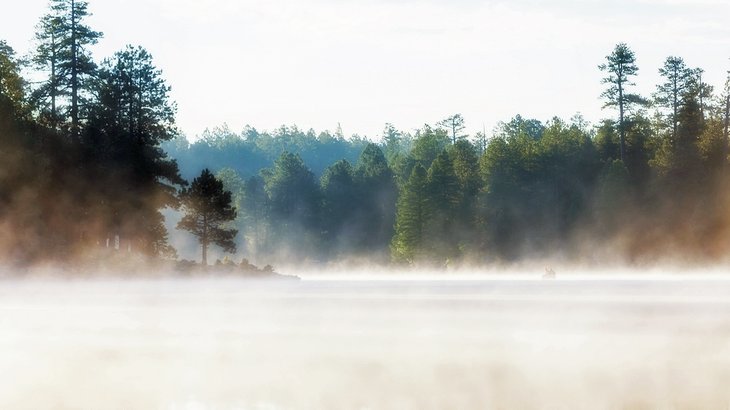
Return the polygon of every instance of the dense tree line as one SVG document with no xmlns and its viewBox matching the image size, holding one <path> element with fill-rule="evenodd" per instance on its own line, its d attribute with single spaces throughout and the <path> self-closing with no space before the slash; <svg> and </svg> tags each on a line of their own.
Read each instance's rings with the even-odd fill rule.
<svg viewBox="0 0 730 410">
<path fill-rule="evenodd" d="M 209 168 L 216 172 L 224 168 L 229 168 L 246 177 L 258 174 L 260 169 L 272 166 L 275 160 L 284 152 L 297 152 L 316 175 L 321 175 L 327 167 L 336 161 L 342 159 L 354 162 L 369 140 L 355 135 L 346 139 L 339 126 L 334 133 L 327 131 L 317 133 L 313 130 L 303 131 L 295 126 L 283 126 L 271 132 L 259 131 L 249 126 L 239 133 L 232 130 L 225 124 L 204 131 L 197 140 L 191 143 L 182 135 L 164 143 L 163 147 L 170 156 L 178 160 L 181 174 L 185 179 L 190 179 L 199 174 L 202 169 Z"/>
<path fill-rule="evenodd" d="M 730 79 L 717 91 L 702 81 L 702 69 L 689 67 L 681 57 L 668 57 L 659 71 L 663 79 L 652 96 L 639 96 L 632 90 L 639 68 L 629 46 L 619 43 L 598 68 L 605 74 L 604 106 L 616 110 L 616 116 L 591 127 L 580 117 L 544 121 L 517 116 L 495 128 L 493 136 L 464 134 L 465 120 L 459 113 L 409 134 L 387 124 L 378 143 L 356 136 L 346 138 L 340 129 L 333 133 L 284 127 L 269 133 L 249 127 L 237 134 L 225 126 L 209 130 L 191 144 L 175 128 L 175 105 L 169 98 L 169 88 L 146 49 L 130 46 L 97 63 L 88 51 L 103 35 L 85 25 L 87 2 L 74 0 L 53 0 L 48 14 L 38 23 L 35 52 L 21 60 L 4 41 L 0 44 L 0 249 L 8 260 L 29 262 L 47 259 L 74 260 L 96 249 L 122 249 L 146 256 L 173 256 L 161 209 L 180 207 L 187 213 L 177 226 L 198 236 L 206 260 L 208 245 L 215 244 L 255 260 L 302 259 L 325 261 L 358 258 L 369 261 L 445 265 L 467 261 L 485 263 L 555 255 L 622 261 L 640 261 L 671 254 L 716 259 L 725 257 L 730 247 L 730 222 L 727 217 L 728 193 L 728 117 L 730 110 Z M 42 81 L 31 84 L 23 78 L 26 68 L 42 73 Z M 189 189 L 185 179 L 196 177 Z"/>
<path fill-rule="evenodd" d="M 651 98 L 637 95 L 630 89 L 638 72 L 634 54 L 626 44 L 619 44 L 599 67 L 606 75 L 605 106 L 617 110 L 617 117 L 592 127 L 578 115 L 568 121 L 557 118 L 544 122 L 519 116 L 499 125 L 488 142 L 482 134 L 471 138 L 462 134 L 463 120 L 458 113 L 433 126 L 426 125 L 411 136 L 387 124 L 379 144 L 368 143 L 357 162 L 338 160 L 324 170 L 319 181 L 298 153 L 285 152 L 273 165 L 244 180 L 231 168 L 218 173 L 238 197 L 240 237 L 250 255 L 281 255 L 286 257 L 331 259 L 368 255 L 370 259 L 441 265 L 466 261 L 480 263 L 557 255 L 609 262 L 646 261 L 668 256 L 706 260 L 726 257 L 730 247 L 727 216 L 728 102 L 730 82 L 718 93 L 701 81 L 702 70 L 688 68 L 680 57 L 669 57 L 659 71 L 664 80 Z"/>
<path fill-rule="evenodd" d="M 105 248 L 125 249 L 146 256 L 172 256 L 175 252 L 168 244 L 161 208 L 178 205 L 177 190 L 186 183 L 180 176 L 176 162 L 167 156 L 159 144 L 178 135 L 174 125 L 175 105 L 168 98 L 169 89 L 148 52 L 142 48 L 129 46 L 101 62 L 94 61 L 88 48 L 103 36 L 83 23 L 88 14 L 87 2 L 75 0 L 52 0 L 49 13 L 40 20 L 36 37 L 36 49 L 26 61 L 19 59 L 5 42 L 0 43 L 0 138 L 2 160 L 0 213 L 2 217 L 3 241 L 2 251 L 13 261 L 30 262 L 45 259 L 72 260 L 87 256 L 90 250 Z M 41 82 L 32 84 L 23 79 L 22 69 L 29 64 L 44 78 Z"/>
</svg>

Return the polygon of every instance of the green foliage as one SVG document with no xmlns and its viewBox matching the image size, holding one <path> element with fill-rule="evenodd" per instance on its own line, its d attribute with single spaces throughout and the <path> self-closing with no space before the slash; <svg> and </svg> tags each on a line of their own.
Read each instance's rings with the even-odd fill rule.
<svg viewBox="0 0 730 410">
<path fill-rule="evenodd" d="M 599 65 L 599 69 L 607 73 L 607 76 L 602 79 L 602 83 L 608 86 L 601 95 L 606 101 L 604 107 L 617 107 L 619 112 L 617 127 L 619 131 L 620 141 L 620 159 L 624 160 L 625 154 L 626 112 L 630 112 L 633 105 L 646 105 L 647 103 L 640 95 L 629 93 L 628 88 L 635 85 L 630 79 L 638 73 L 635 56 L 632 50 L 624 43 L 619 43 L 615 47 L 612 53 L 606 57 L 607 63 Z"/>
<path fill-rule="evenodd" d="M 155 254 L 157 247 L 152 245 L 160 241 L 165 229 L 158 209 L 177 206 L 176 188 L 184 183 L 175 161 L 168 158 L 160 146 L 162 142 L 172 139 L 176 134 L 174 123 L 175 106 L 169 99 L 168 94 L 170 89 L 162 78 L 159 70 L 154 67 L 151 56 L 141 47 L 128 47 L 124 50 L 116 53 L 112 59 L 105 60 L 97 76 L 96 91 L 99 100 L 89 108 L 89 124 L 82 136 L 86 168 L 104 183 L 100 192 L 93 192 L 90 205 L 95 207 L 104 202 L 108 215 L 97 215 L 104 220 L 97 222 L 107 230 L 101 234 L 102 240 L 110 235 L 123 233 L 125 237 L 133 238 L 146 253 Z"/>
<path fill-rule="evenodd" d="M 323 197 L 323 216 L 322 225 L 325 243 L 329 248 L 335 248 L 335 253 L 339 252 L 339 248 L 352 249 L 356 230 L 351 228 L 355 223 L 353 219 L 359 193 L 355 181 L 353 168 L 349 162 L 341 159 L 326 169 L 321 179 L 321 186 Z"/>
<path fill-rule="evenodd" d="M 96 43 L 103 35 L 84 24 L 84 19 L 90 16 L 87 2 L 82 0 L 51 0 L 50 13 L 42 18 L 36 38 L 39 44 L 34 57 L 35 64 L 49 71 L 49 78 L 40 88 L 36 96 L 39 101 L 50 99 L 51 110 L 50 115 L 51 124 L 55 126 L 58 119 L 63 117 L 56 106 L 56 98 L 67 97 L 68 104 L 65 115 L 70 119 L 70 128 L 72 137 L 78 137 L 81 129 L 82 110 L 88 103 L 91 97 L 88 80 L 94 77 L 96 66 L 87 47 Z"/>
<path fill-rule="evenodd" d="M 446 151 L 442 151 L 432 163 L 427 173 L 426 194 L 427 198 L 426 203 L 429 217 L 426 222 L 426 241 L 430 259 L 441 263 L 451 257 L 457 256 L 458 247 L 455 228 L 459 225 L 456 224 L 461 198 L 459 182 L 454 170 L 452 161 Z"/>
<path fill-rule="evenodd" d="M 11 109 L 18 114 L 22 114 L 25 95 L 25 82 L 20 73 L 20 65 L 15 56 L 15 52 L 4 40 L 0 40 L 0 104 L 4 105 L 7 109 Z"/>
<path fill-rule="evenodd" d="M 618 158 L 610 161 L 604 166 L 599 175 L 596 186 L 596 191 L 593 198 L 594 204 L 594 221 L 598 221 L 598 228 L 596 234 L 602 237 L 608 237 L 619 229 L 622 225 L 621 221 L 622 213 L 626 211 L 632 197 L 631 193 L 630 178 L 628 170 Z"/>
<path fill-rule="evenodd" d="M 390 169 L 383 153 L 377 145 L 371 143 L 366 146 L 361 155 L 354 171 L 355 179 L 358 189 L 358 194 L 356 207 L 358 211 L 357 220 L 357 225 L 359 229 L 359 247 L 361 251 L 383 253 L 387 252 L 386 246 L 393 234 L 393 228 L 395 220 L 395 205 L 398 192 L 393 173 Z"/>
<path fill-rule="evenodd" d="M 588 132 L 577 124 L 567 124 L 555 118 L 544 129 L 542 137 L 537 140 L 523 133 L 493 140 L 479 163 L 485 186 L 482 198 L 482 220 L 485 225 L 485 245 L 502 258 L 513 258 L 526 249 L 537 251 L 546 251 L 558 245 L 554 238 L 566 238 L 586 208 L 589 191 L 598 172 L 599 160 Z"/>
<path fill-rule="evenodd" d="M 417 164 L 414 168 L 398 199 L 395 232 L 391 246 L 394 261 L 411 263 L 424 253 L 423 245 L 425 238 L 425 226 L 428 216 L 427 191 L 427 173 L 423 165 Z"/>
<path fill-rule="evenodd" d="M 184 177 L 191 178 L 204 168 L 209 167 L 215 171 L 227 167 L 235 170 L 244 177 L 257 175 L 260 169 L 271 167 L 276 159 L 286 152 L 296 152 L 308 165 L 316 175 L 320 175 L 330 165 L 340 159 L 345 159 L 352 163 L 356 162 L 360 153 L 368 141 L 356 136 L 347 139 L 335 136 L 326 131 L 318 134 L 311 130 L 304 132 L 295 126 L 291 127 L 283 126 L 273 132 L 260 132 L 254 128 L 246 127 L 241 133 L 235 133 L 226 124 L 205 131 L 198 140 L 192 143 L 176 141 L 164 144 L 164 148 L 171 157 L 176 158 L 181 165 L 181 172 Z"/>
<path fill-rule="evenodd" d="M 236 219 L 230 225 L 242 226 L 244 215 L 241 211 L 246 189 L 246 183 L 236 171 L 230 168 L 223 168 L 215 174 L 216 179 L 220 180 L 223 184 L 225 190 L 231 192 L 232 196 L 232 206 L 238 210 Z"/>
<path fill-rule="evenodd" d="M 654 96 L 656 106 L 665 108 L 668 112 L 667 116 L 667 127 L 671 130 L 672 139 L 677 138 L 677 129 L 679 122 L 679 112 L 684 105 L 686 94 L 693 89 L 695 81 L 695 75 L 694 71 L 687 67 L 682 58 L 671 56 L 666 59 L 663 66 L 659 69 L 659 73 L 666 81 L 657 86 L 657 91 Z"/>
<path fill-rule="evenodd" d="M 89 15 L 86 1 L 52 0 L 50 11 L 37 25 L 36 48 L 29 61 L 44 75 L 30 83 L 22 77 L 22 62 L 5 42 L 0 42 L 0 216 L 1 256 L 22 262 L 51 258 L 70 260 L 104 249 L 110 238 L 121 237 L 122 249 L 157 257 L 175 257 L 160 210 L 182 206 L 186 214 L 177 226 L 194 234 L 201 242 L 206 263 L 208 245 L 217 244 L 227 251 L 236 250 L 235 234 L 241 230 L 240 246 L 250 258 L 331 259 L 359 256 L 374 260 L 389 252 L 394 261 L 448 264 L 454 260 L 505 260 L 567 252 L 586 238 L 596 238 L 601 245 L 620 241 L 630 259 L 669 244 L 675 248 L 726 253 L 726 201 L 730 81 L 715 101 L 712 87 L 702 81 L 703 70 L 688 68 L 680 57 L 668 57 L 660 71 L 663 79 L 656 92 L 654 118 L 641 109 L 647 103 L 630 89 L 638 71 L 635 55 L 626 44 L 618 44 L 602 65 L 605 106 L 618 108 L 618 118 L 591 127 L 578 115 L 567 122 L 556 118 L 546 122 L 517 116 L 497 126 L 491 139 L 483 132 L 476 135 L 477 148 L 465 139 L 464 118 L 456 113 L 432 127 L 427 125 L 412 136 L 387 123 L 378 144 L 355 135 L 346 138 L 339 124 L 334 132 L 306 130 L 287 125 L 267 133 L 248 126 L 237 133 L 224 124 L 206 131 L 190 144 L 175 128 L 176 105 L 169 99 L 170 89 L 145 48 L 128 46 L 97 66 L 88 49 L 102 36 L 84 24 Z M 178 192 L 185 184 L 176 161 L 182 162 L 184 176 L 195 179 L 190 187 Z"/>
<path fill-rule="evenodd" d="M 506 123 L 502 122 L 498 123 L 496 132 L 497 136 L 508 138 L 515 138 L 520 136 L 524 137 L 528 137 L 536 140 L 541 138 L 545 127 L 539 120 L 533 119 L 525 119 L 519 114 Z"/>
<path fill-rule="evenodd" d="M 217 179 L 209 170 L 204 169 L 199 177 L 195 178 L 189 188 L 182 189 L 180 196 L 185 214 L 177 224 L 177 228 L 185 230 L 197 237 L 202 248 L 202 264 L 207 266 L 207 250 L 209 245 L 214 244 L 220 246 L 225 252 L 234 253 L 236 249 L 234 239 L 237 233 L 236 229 L 226 229 L 225 225 L 236 218 L 237 213 L 232 204 L 232 197 L 231 192 L 224 189 L 223 182 Z"/>
<path fill-rule="evenodd" d="M 299 221 L 306 227 L 314 227 L 318 221 L 320 196 L 319 187 L 312 172 L 305 164 L 299 155 L 285 152 L 275 161 L 274 166 L 270 173 L 264 174 L 265 189 L 269 197 L 272 216 L 283 226 Z"/>
<path fill-rule="evenodd" d="M 412 157 L 421 164 L 424 168 L 428 168 L 439 153 L 443 151 L 449 143 L 449 138 L 445 130 L 441 129 L 434 129 L 427 125 L 425 125 L 423 129 L 418 131 L 415 137 L 413 147 L 411 153 Z"/>
<path fill-rule="evenodd" d="M 464 119 L 461 114 L 455 114 L 439 122 L 438 125 L 446 129 L 451 135 L 451 143 L 455 145 L 457 141 L 466 137 L 460 133 L 465 129 L 464 123 Z"/>
</svg>

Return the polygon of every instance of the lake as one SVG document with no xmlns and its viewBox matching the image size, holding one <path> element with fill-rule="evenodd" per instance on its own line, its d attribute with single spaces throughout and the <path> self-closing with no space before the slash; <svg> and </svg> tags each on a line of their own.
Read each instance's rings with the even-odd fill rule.
<svg viewBox="0 0 730 410">
<path fill-rule="evenodd" d="M 721 276 L 559 277 L 554 281 L 525 276 L 469 276 L 448 279 L 390 276 L 340 279 L 334 275 L 294 281 L 258 281 L 238 279 L 88 279 L 0 280 L 0 408 L 327 409 L 412 409 L 523 408 L 528 409 L 729 408 L 730 394 L 730 280 Z"/>
</svg>

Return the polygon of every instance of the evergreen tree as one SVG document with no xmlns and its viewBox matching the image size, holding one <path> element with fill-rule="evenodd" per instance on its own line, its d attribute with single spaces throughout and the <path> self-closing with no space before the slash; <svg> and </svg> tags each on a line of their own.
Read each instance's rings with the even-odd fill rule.
<svg viewBox="0 0 730 410">
<path fill-rule="evenodd" d="M 692 92 L 696 94 L 698 99 L 699 105 L 703 120 L 706 118 L 707 112 L 712 110 L 712 99 L 714 87 L 704 82 L 703 79 L 704 70 L 701 68 L 696 68 L 692 70 L 694 78 L 691 85 L 694 89 Z"/>
<path fill-rule="evenodd" d="M 92 30 L 84 23 L 84 19 L 90 15 L 88 11 L 88 2 L 81 0 L 51 0 L 51 12 L 41 20 L 37 37 L 39 44 L 34 57 L 35 63 L 46 68 L 49 72 L 49 79 L 41 88 L 40 95 L 45 95 L 51 99 L 51 121 L 54 126 L 58 116 L 57 97 L 68 96 L 69 100 L 68 115 L 70 122 L 71 135 L 76 139 L 80 136 L 81 126 L 81 110 L 86 105 L 89 92 L 89 80 L 95 76 L 96 66 L 91 57 L 88 47 L 96 43 L 103 34 Z"/>
<path fill-rule="evenodd" d="M 12 109 L 18 116 L 21 112 L 25 101 L 25 93 L 26 83 L 20 72 L 20 64 L 13 49 L 4 40 L 0 40 L 0 103 L 7 109 Z"/>
<path fill-rule="evenodd" d="M 628 91 L 628 87 L 636 85 L 629 79 L 637 74 L 638 69 L 633 51 L 624 43 L 618 43 L 611 54 L 606 57 L 607 63 L 598 66 L 600 70 L 607 72 L 608 76 L 602 79 L 602 83 L 608 84 L 608 88 L 600 95 L 607 100 L 604 107 L 618 107 L 619 113 L 618 125 L 620 141 L 620 158 L 623 162 L 625 155 L 626 113 L 630 108 L 632 104 L 644 104 L 645 102 L 641 97 Z"/>
<path fill-rule="evenodd" d="M 276 161 L 272 170 L 264 174 L 265 189 L 270 199 L 271 216 L 283 230 L 292 225 L 299 225 L 308 229 L 314 229 L 319 221 L 320 197 L 319 187 L 312 172 L 305 164 L 299 155 L 285 152 Z"/>
<path fill-rule="evenodd" d="M 402 133 L 397 130 L 391 123 L 387 123 L 383 131 L 382 138 L 384 146 L 385 155 L 390 164 L 397 154 L 407 152 L 403 146 Z"/>
<path fill-rule="evenodd" d="M 233 253 L 237 250 L 234 240 L 237 233 L 236 229 L 226 229 L 225 225 L 236 218 L 237 213 L 232 204 L 232 197 L 231 192 L 225 190 L 221 181 L 217 179 L 209 170 L 204 169 L 199 177 L 195 178 L 189 188 L 182 189 L 180 196 L 185 214 L 177 224 L 177 228 L 188 231 L 197 237 L 202 248 L 202 264 L 207 266 L 207 254 L 208 246 L 212 244 L 220 246 L 226 252 Z"/>
<path fill-rule="evenodd" d="M 497 135 L 506 138 L 514 138 L 522 136 L 535 140 L 539 140 L 543 135 L 545 128 L 541 121 L 534 119 L 526 119 L 518 114 L 506 123 L 502 122 L 498 123 L 497 130 Z"/>
<path fill-rule="evenodd" d="M 728 156 L 730 153 L 729 144 L 730 132 L 730 71 L 728 71 L 728 75 L 725 82 L 723 93 L 721 100 L 721 104 L 723 113 L 722 115 L 723 121 L 723 161 L 727 161 Z"/>
<path fill-rule="evenodd" d="M 411 152 L 412 157 L 421 164 L 424 168 L 428 168 L 441 151 L 443 151 L 449 143 L 449 138 L 445 130 L 441 129 L 434 129 L 427 125 L 425 125 L 423 129 L 417 132 Z"/>
<path fill-rule="evenodd" d="M 702 176 L 702 167 L 699 149 L 699 144 L 703 129 L 703 123 L 701 108 L 698 100 L 695 95 L 689 94 L 685 94 L 677 115 L 677 133 L 672 145 L 673 151 L 673 161 L 670 178 L 676 179 L 676 183 L 683 188 L 696 188 L 705 180 Z"/>
<path fill-rule="evenodd" d="M 52 7 L 51 13 L 44 15 L 36 28 L 35 37 L 37 44 L 32 60 L 36 68 L 47 73 L 48 77 L 46 81 L 42 82 L 33 94 L 33 99 L 41 117 L 47 121 L 51 127 L 55 129 L 61 120 L 57 104 L 59 99 L 68 95 L 67 91 L 60 83 L 60 63 L 65 57 L 62 42 L 65 36 L 63 22 L 56 8 Z"/>
<path fill-rule="evenodd" d="M 404 262 L 412 263 L 422 255 L 425 232 L 425 227 L 428 216 L 427 193 L 427 174 L 425 168 L 418 163 L 414 168 L 407 182 L 401 191 L 397 204 L 397 210 L 395 232 L 391 246 L 392 255 L 394 260 Z"/>
<path fill-rule="evenodd" d="M 393 174 L 381 150 L 377 145 L 370 143 L 364 149 L 359 159 L 355 172 L 355 180 L 358 187 L 357 210 L 358 210 L 359 244 L 362 250 L 371 251 L 381 251 L 386 252 L 385 244 L 392 238 L 395 219 L 396 203 L 398 193 Z"/>
<path fill-rule="evenodd" d="M 356 219 L 358 203 L 358 193 L 354 178 L 354 169 L 347 160 L 340 160 L 326 169 L 321 179 L 321 186 L 323 197 L 323 212 L 322 227 L 327 247 L 338 246 L 346 249 L 351 246 L 356 236 L 353 228 L 357 223 Z"/>
<path fill-rule="evenodd" d="M 459 187 L 458 191 L 459 197 L 459 201 L 456 207 L 456 214 L 454 230 L 456 236 L 455 239 L 462 248 L 464 244 L 472 244 L 476 238 L 476 221 L 478 194 L 481 188 L 481 180 L 479 174 L 479 167 L 476 147 L 471 143 L 465 140 L 460 140 L 448 150 L 449 157 L 453 165 L 454 174 L 458 182 Z"/>
<path fill-rule="evenodd" d="M 459 180 L 454 172 L 453 164 L 445 149 L 436 157 L 428 171 L 426 187 L 428 213 L 429 217 L 426 223 L 426 238 L 427 246 L 433 259 L 442 262 L 456 255 L 458 248 L 455 226 L 459 210 L 460 200 Z"/>
<path fill-rule="evenodd" d="M 659 70 L 660 75 L 665 78 L 665 82 L 659 85 L 655 94 L 655 102 L 658 106 L 666 108 L 669 112 L 668 117 L 669 128 L 671 129 L 671 140 L 677 139 L 677 135 L 679 120 L 679 112 L 685 100 L 685 94 L 689 92 L 693 85 L 695 79 L 695 75 L 694 71 L 687 67 L 682 58 L 673 56 L 667 58 L 663 66 Z"/>
<path fill-rule="evenodd" d="M 106 184 L 100 185 L 101 191 L 92 195 L 108 209 L 108 234 L 124 235 L 137 242 L 139 247 L 146 253 L 155 254 L 160 247 L 154 244 L 160 242 L 159 232 L 166 232 L 158 211 L 165 206 L 175 207 L 177 203 L 175 196 L 176 187 L 185 183 L 179 174 L 176 161 L 168 158 L 160 146 L 163 142 L 173 139 L 177 133 L 174 123 L 175 105 L 169 98 L 170 87 L 166 85 L 161 72 L 153 65 L 151 56 L 143 48 L 130 46 L 103 63 L 96 86 L 98 101 L 90 110 L 89 125 L 84 135 L 85 163 L 88 171 Z"/>
<path fill-rule="evenodd" d="M 457 140 L 464 137 L 459 133 L 465 128 L 464 124 L 464 120 L 461 114 L 455 114 L 439 122 L 438 125 L 443 127 L 451 133 L 451 143 L 456 144 Z"/>
</svg>

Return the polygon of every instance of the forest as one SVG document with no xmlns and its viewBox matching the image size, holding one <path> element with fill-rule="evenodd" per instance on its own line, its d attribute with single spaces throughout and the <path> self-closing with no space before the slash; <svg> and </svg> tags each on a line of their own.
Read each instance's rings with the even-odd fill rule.
<svg viewBox="0 0 730 410">
<path fill-rule="evenodd" d="M 728 173 L 728 119 L 730 115 L 730 79 L 717 87 L 703 82 L 703 70 L 687 64 L 681 57 L 669 56 L 658 70 L 662 79 L 651 96 L 632 92 L 639 68 L 630 46 L 619 42 L 596 66 L 603 76 L 606 119 L 593 126 L 580 117 L 543 121 L 517 115 L 500 123 L 491 134 L 465 135 L 465 119 L 458 113 L 409 133 L 387 124 L 377 139 L 307 130 L 288 125 L 267 133 L 249 126 L 237 133 L 225 125 L 210 129 L 190 143 L 175 125 L 176 105 L 169 97 L 170 87 L 144 47 L 128 46 L 104 61 L 94 61 L 89 49 L 104 36 L 86 25 L 87 1 L 55 0 L 36 26 L 35 50 L 28 56 L 17 56 L 10 45 L 0 39 L 0 257 L 8 264 L 65 263 L 104 263 L 130 253 L 143 260 L 178 259 L 169 236 L 194 234 L 203 246 L 203 262 L 209 245 L 258 263 L 289 261 L 320 263 L 353 262 L 431 266 L 482 265 L 551 258 L 591 263 L 638 264 L 667 260 L 700 263 L 725 261 L 730 253 L 730 181 Z M 184 215 L 174 232 L 168 232 L 163 211 L 173 209 Z"/>
</svg>

